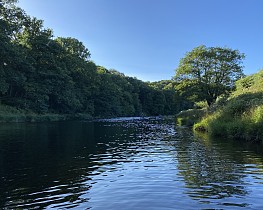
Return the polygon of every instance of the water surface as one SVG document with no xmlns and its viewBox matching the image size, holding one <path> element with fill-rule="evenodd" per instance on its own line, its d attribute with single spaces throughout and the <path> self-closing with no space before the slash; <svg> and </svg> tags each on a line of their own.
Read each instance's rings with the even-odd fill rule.
<svg viewBox="0 0 263 210">
<path fill-rule="evenodd" d="M 0 129 L 0 209 L 71 209 L 105 209 L 109 210 L 118 209 L 132 210 L 137 209 L 151 210 L 170 209 L 263 209 L 262 197 L 263 193 L 263 165 L 262 146 L 221 139 L 210 139 L 205 136 L 196 136 L 187 128 L 175 128 L 173 121 L 158 119 L 130 119 L 126 118 L 94 122 L 25 123 L 17 124 L 1 124 Z"/>
</svg>

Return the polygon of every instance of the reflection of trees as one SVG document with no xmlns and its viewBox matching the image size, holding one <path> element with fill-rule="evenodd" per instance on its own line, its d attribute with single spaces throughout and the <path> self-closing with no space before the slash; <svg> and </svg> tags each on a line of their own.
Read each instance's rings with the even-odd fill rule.
<svg viewBox="0 0 263 210">
<path fill-rule="evenodd" d="M 88 192 L 94 183 L 109 172 L 120 170 L 124 161 L 138 161 L 141 155 L 151 153 L 155 155 L 155 150 L 157 146 L 162 148 L 161 152 L 168 152 L 173 157 L 177 154 L 179 178 L 186 183 L 186 194 L 199 202 L 212 202 L 212 199 L 242 198 L 248 193 L 245 185 L 246 177 L 245 173 L 247 163 L 253 163 L 258 166 L 262 164 L 262 159 L 252 152 L 250 148 L 246 148 L 247 153 L 242 152 L 244 147 L 238 144 L 234 144 L 229 141 L 218 141 L 214 142 L 209 139 L 198 139 L 193 137 L 192 132 L 186 129 L 177 130 L 178 134 L 175 139 L 170 135 L 173 129 L 158 122 L 141 122 L 126 123 L 122 126 L 118 124 L 73 122 L 38 124 L 20 124 L 0 127 L 0 149 L 0 208 L 11 208 L 20 204 L 22 209 L 28 203 L 28 208 L 63 207 L 74 207 L 87 202 L 90 197 Z M 239 204 L 242 206 L 247 204 Z"/>
<path fill-rule="evenodd" d="M 136 153 L 136 148 L 125 152 L 132 139 L 131 135 L 135 135 L 133 129 L 129 130 L 120 126 L 112 126 L 112 124 L 103 123 L 67 122 L 61 122 L 59 123 L 17 124 L 3 125 L 0 129 L 0 161 L 0 209 L 5 208 L 11 209 L 18 207 L 27 209 L 52 207 L 53 208 L 72 208 L 77 206 L 81 203 L 86 202 L 90 199 L 87 194 L 94 182 L 93 178 L 97 175 L 114 168 L 113 164 L 125 160 Z"/>
<path fill-rule="evenodd" d="M 184 179 L 188 189 L 187 194 L 194 199 L 202 200 L 207 199 L 220 199 L 235 196 L 243 196 L 247 194 L 244 184 L 242 180 L 244 177 L 244 167 L 239 163 L 243 162 L 242 155 L 236 156 L 228 147 L 224 147 L 224 152 L 221 146 L 219 145 L 210 144 L 199 139 L 194 139 L 193 141 L 194 136 L 191 136 L 189 130 L 183 130 L 184 129 L 178 131 L 181 139 L 175 144 L 177 152 L 178 166 L 179 173 Z"/>
<path fill-rule="evenodd" d="M 55 206 L 62 203 L 64 206 L 73 207 L 87 199 L 81 196 L 86 193 L 91 186 L 87 181 L 91 178 L 85 175 L 91 170 L 91 165 L 89 159 L 89 152 L 95 150 L 96 144 L 94 137 L 93 124 L 77 123 L 51 123 L 43 124 L 19 124 L 15 125 L 11 124 L 2 126 L 0 130 L 0 136 L 3 137 L 0 143 L 0 186 L 0 208 L 15 208 L 20 206 L 22 208 L 44 208 L 50 205 Z"/>
</svg>

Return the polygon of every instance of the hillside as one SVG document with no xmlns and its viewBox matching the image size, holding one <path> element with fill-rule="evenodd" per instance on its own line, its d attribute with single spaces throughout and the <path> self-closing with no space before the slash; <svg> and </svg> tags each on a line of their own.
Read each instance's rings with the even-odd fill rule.
<svg viewBox="0 0 263 210">
<path fill-rule="evenodd" d="M 44 27 L 44 21 L 27 15 L 25 11 L 15 5 L 16 1 L 4 1 L 4 3 L 0 3 L 0 112 L 0 122 L 14 122 L 71 119 L 79 118 L 83 119 L 128 116 L 163 115 L 172 115 L 183 109 L 188 108 L 192 105 L 177 93 L 174 87 L 175 83 L 170 80 L 151 83 L 141 81 L 134 77 L 129 77 L 118 71 L 113 69 L 107 69 L 91 61 L 91 54 L 88 48 L 82 42 L 75 38 L 69 37 L 54 37 L 53 30 Z"/>
<path fill-rule="evenodd" d="M 237 81 L 236 84 L 236 89 L 228 98 L 224 99 L 223 97 L 219 98 L 215 104 L 211 107 L 204 118 L 199 122 L 194 125 L 194 130 L 201 131 L 205 131 L 212 135 L 232 138 L 237 139 L 241 139 L 249 141 L 263 141 L 263 74 L 263 69 L 257 73 L 246 77 Z"/>
</svg>

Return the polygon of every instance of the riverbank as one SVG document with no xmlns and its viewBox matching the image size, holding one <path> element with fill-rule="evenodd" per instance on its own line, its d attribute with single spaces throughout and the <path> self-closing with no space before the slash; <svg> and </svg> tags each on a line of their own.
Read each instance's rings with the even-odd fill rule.
<svg viewBox="0 0 263 210">
<path fill-rule="evenodd" d="M 156 116 L 141 116 L 133 117 L 135 116 L 129 117 L 107 116 L 97 116 L 95 117 L 88 114 L 83 113 L 69 114 L 62 114 L 52 113 L 38 114 L 31 111 L 21 109 L 17 109 L 17 108 L 5 105 L 0 105 L 0 123 L 10 123 L 31 122 L 51 122 L 60 121 L 81 120 L 87 120 L 108 121 L 116 121 L 131 120 L 142 119 L 146 120 L 153 119 L 169 119 L 174 118 L 174 115 L 160 116 L 162 115 Z"/>
<path fill-rule="evenodd" d="M 194 123 L 193 129 L 197 131 L 208 132 L 210 135 L 231 138 L 239 140 L 254 141 L 258 142 L 263 140 L 263 70 L 262 70 L 256 74 L 251 75 L 244 78 L 236 82 L 237 89 L 228 98 L 224 99 L 220 99 L 211 107 L 207 109 L 202 118 L 199 122 Z"/>
<path fill-rule="evenodd" d="M 52 113 L 38 114 L 31 111 L 19 109 L 9 106 L 4 105 L 0 105 L 0 123 L 7 123 L 28 122 L 51 122 L 55 121 L 76 120 L 89 120 L 93 119 L 93 117 L 87 114 L 62 114 Z"/>
</svg>

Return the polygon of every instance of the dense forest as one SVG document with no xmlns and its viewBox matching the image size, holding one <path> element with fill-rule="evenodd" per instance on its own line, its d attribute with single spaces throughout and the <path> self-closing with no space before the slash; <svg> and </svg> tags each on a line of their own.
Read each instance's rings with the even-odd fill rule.
<svg viewBox="0 0 263 210">
<path fill-rule="evenodd" d="M 244 77 L 242 63 L 245 55 L 237 50 L 233 50 L 229 48 L 199 46 L 187 53 L 181 60 L 173 78 L 169 80 L 154 82 L 144 82 L 133 77 L 128 77 L 116 70 L 106 68 L 96 64 L 90 60 L 91 54 L 87 47 L 80 41 L 71 37 L 54 37 L 52 30 L 43 26 L 43 21 L 26 14 L 24 10 L 16 6 L 17 0 L 1 0 L 0 6 L 0 122 L 19 121 L 35 121 L 36 117 L 45 116 L 60 116 L 54 120 L 72 118 L 91 118 L 133 116 L 177 115 L 177 123 L 184 125 L 194 125 L 195 130 L 204 131 L 218 135 L 224 135 L 241 139 L 252 140 L 263 140 L 262 127 L 263 118 L 262 105 L 262 71 L 255 75 Z M 23 116 L 18 120 L 17 115 Z"/>
<path fill-rule="evenodd" d="M 135 116 L 150 115 L 167 115 L 174 114 L 183 109 L 191 107 L 193 103 L 184 98 L 181 94 L 175 90 L 176 82 L 171 80 L 167 81 L 153 82 L 144 82 L 132 77 L 129 77 L 115 70 L 109 70 L 96 64 L 90 60 L 91 54 L 87 47 L 80 41 L 74 38 L 68 37 L 54 37 L 52 30 L 43 27 L 43 21 L 26 14 L 24 10 L 16 6 L 16 0 L 5 0 L 0 3 L 0 103 L 2 111 L 6 106 L 17 108 L 15 109 L 41 114 L 51 113 L 62 114 L 85 114 L 92 117 Z"/>
</svg>

